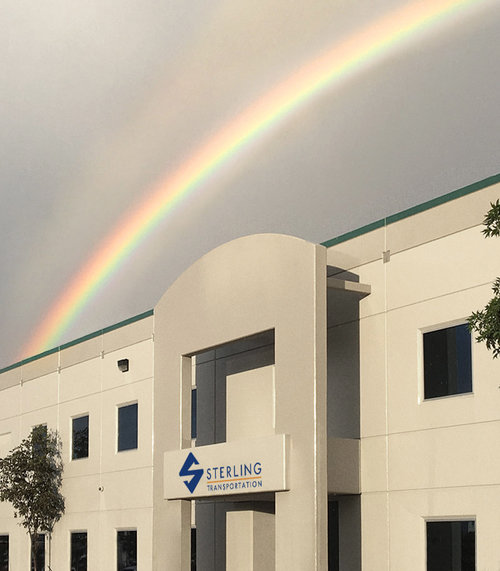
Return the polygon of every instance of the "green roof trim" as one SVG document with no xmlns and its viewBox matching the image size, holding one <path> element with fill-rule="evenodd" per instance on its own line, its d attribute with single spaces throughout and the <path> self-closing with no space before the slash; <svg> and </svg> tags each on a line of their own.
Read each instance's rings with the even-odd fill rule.
<svg viewBox="0 0 500 571">
<path fill-rule="evenodd" d="M 45 351 L 39 354 L 32 356 L 28 357 L 21 361 L 22 364 L 26 364 L 44 357 L 57 352 L 58 351 L 58 347 L 57 347 Z"/>
<path fill-rule="evenodd" d="M 459 189 L 407 209 L 395 214 L 363 226 L 357 229 L 353 230 L 321 243 L 324 247 L 330 247 L 383 227 L 422 212 L 498 183 L 500 183 L 500 173 L 476 182 Z M 6 367 L 0 369 L 0 374 L 4 373 L 59 351 L 115 330 L 135 322 L 154 315 L 154 310 L 149 310 L 120 322 L 53 348 L 41 353 L 27 358 Z"/>
<path fill-rule="evenodd" d="M 409 208 L 390 216 L 341 235 L 321 243 L 324 247 L 330 247 L 401 220 L 443 204 L 496 184 L 500 182 L 500 173 L 486 178 L 482 180 L 446 194 Z"/>
<path fill-rule="evenodd" d="M 122 327 L 141 320 L 154 315 L 154 310 L 149 310 L 138 315 L 134 316 L 116 324 L 103 328 L 102 333 L 104 334 L 113 331 Z"/>
<path fill-rule="evenodd" d="M 130 324 L 154 315 L 154 310 L 149 310 L 147 311 L 107 327 L 65 343 L 36 355 L 24 359 L 18 362 L 1 369 L 0 370 L 0 374 L 4 373 L 49 355 L 99 336 L 110 332 Z"/>
<path fill-rule="evenodd" d="M 349 232 L 343 234 L 339 236 L 322 243 L 323 246 L 330 247 L 339 243 L 347 241 L 358 236 L 375 230 L 379 228 L 384 227 L 386 223 L 386 219 L 381 219 L 371 223 Z"/>
<path fill-rule="evenodd" d="M 8 366 L 1 369 L 0 370 L 0 374 L 4 373 L 19 367 L 19 366 L 23 363 L 19 362 Z"/>
</svg>

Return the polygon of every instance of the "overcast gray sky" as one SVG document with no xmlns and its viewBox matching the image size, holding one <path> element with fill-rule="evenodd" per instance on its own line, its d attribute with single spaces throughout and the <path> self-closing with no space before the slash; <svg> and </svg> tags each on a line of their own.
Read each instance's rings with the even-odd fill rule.
<svg viewBox="0 0 500 571">
<path fill-rule="evenodd" d="M 88 0 L 81 2 L 74 0 L 3 0 L 0 12 L 0 108 L 1 268 L 0 368 L 16 361 L 30 336 L 77 271 L 130 209 L 142 203 L 154 184 L 183 163 L 202 140 L 207 139 L 260 96 L 332 45 L 407 2 L 403 0 L 262 0 Z M 58 342 L 65 342 L 152 308 L 172 281 L 197 258 L 221 243 L 248 233 L 280 232 L 320 242 L 388 215 L 500 172 L 500 1 L 476 0 L 412 40 L 396 46 L 386 57 L 312 100 L 210 181 L 165 219 L 94 296 Z"/>
</svg>

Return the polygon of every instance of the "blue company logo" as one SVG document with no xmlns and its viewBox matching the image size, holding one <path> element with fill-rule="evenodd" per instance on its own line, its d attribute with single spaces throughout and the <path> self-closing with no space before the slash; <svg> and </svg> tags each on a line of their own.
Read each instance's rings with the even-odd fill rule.
<svg viewBox="0 0 500 571">
<path fill-rule="evenodd" d="M 204 472 L 203 468 L 195 469 L 190 469 L 194 464 L 199 465 L 199 463 L 195 457 L 191 451 L 187 457 L 179 473 L 179 477 L 191 477 L 191 480 L 182 480 L 192 495 L 201 479 Z"/>
</svg>

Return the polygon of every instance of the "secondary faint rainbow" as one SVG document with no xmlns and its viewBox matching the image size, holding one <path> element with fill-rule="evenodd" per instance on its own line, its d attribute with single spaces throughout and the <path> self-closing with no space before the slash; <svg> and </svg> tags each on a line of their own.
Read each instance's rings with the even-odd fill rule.
<svg viewBox="0 0 500 571">
<path fill-rule="evenodd" d="M 143 202 L 118 223 L 69 283 L 47 312 L 24 349 L 21 358 L 39 353 L 53 347 L 99 289 L 134 249 L 144 240 L 148 233 L 171 213 L 186 197 L 203 188 L 203 183 L 253 142 L 257 142 L 274 127 L 310 102 L 325 90 L 341 83 L 428 29 L 445 22 L 462 9 L 482 4 L 486 0 L 419 0 L 393 11 L 339 42 L 280 83 L 229 123 L 192 153 L 175 172 L 170 173 L 151 191 Z"/>
</svg>

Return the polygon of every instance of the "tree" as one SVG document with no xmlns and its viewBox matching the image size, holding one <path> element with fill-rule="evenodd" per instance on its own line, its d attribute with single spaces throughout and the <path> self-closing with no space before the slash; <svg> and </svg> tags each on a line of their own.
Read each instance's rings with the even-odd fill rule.
<svg viewBox="0 0 500 571">
<path fill-rule="evenodd" d="M 472 313 L 468 320 L 470 330 L 477 333 L 476 341 L 481 342 L 485 342 L 487 348 L 493 352 L 493 358 L 500 356 L 500 276 L 494 282 L 492 288 L 493 292 L 493 296 L 484 309 Z M 487 213 L 484 220 L 485 227 L 482 231 L 485 237 L 500 237 L 500 199 L 495 202 L 490 204 L 491 208 Z"/>
<path fill-rule="evenodd" d="M 46 533 L 50 535 L 56 522 L 60 519 L 64 512 L 65 506 L 64 498 L 60 491 L 62 480 L 63 465 L 61 455 L 61 443 L 57 432 L 40 425 L 33 428 L 29 436 L 25 439 L 4 458 L 0 460 L 0 501 L 7 501 L 12 504 L 15 517 L 22 519 L 20 524 L 26 529 L 31 539 L 32 555 L 35 571 L 39 571 L 37 567 L 38 534 Z"/>
</svg>

